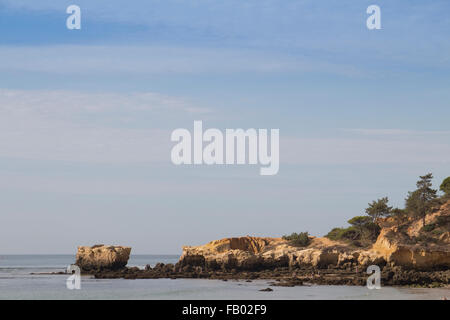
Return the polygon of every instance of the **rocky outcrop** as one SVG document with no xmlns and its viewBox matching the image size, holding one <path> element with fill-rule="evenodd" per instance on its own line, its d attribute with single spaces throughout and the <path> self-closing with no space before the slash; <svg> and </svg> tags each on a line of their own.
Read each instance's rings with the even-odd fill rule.
<svg viewBox="0 0 450 320">
<path fill-rule="evenodd" d="M 399 236 L 399 231 L 395 228 L 382 229 L 380 234 L 376 242 L 373 246 L 372 250 L 385 259 L 386 262 L 392 266 L 400 266 L 406 268 L 412 268 L 420 270 L 432 270 L 437 269 L 450 268 L 450 250 L 449 246 L 443 246 L 436 244 L 430 244 L 427 246 L 417 244 L 413 245 L 404 243 L 402 237 Z"/>
<path fill-rule="evenodd" d="M 446 232 L 444 233 L 439 237 L 439 241 L 443 244 L 448 245 L 450 244 L 450 232 Z"/>
<path fill-rule="evenodd" d="M 213 270 L 220 269 L 244 269 L 255 270 L 269 268 L 276 265 L 289 265 L 285 255 L 281 252 L 286 245 L 285 241 L 279 238 L 265 238 L 251 237 L 229 238 L 213 241 L 203 246 L 193 247 L 187 246 L 183 247 L 183 253 L 177 266 L 181 268 L 187 266 L 200 267 Z M 266 253 L 271 254 L 268 257 Z"/>
<path fill-rule="evenodd" d="M 368 249 L 356 249 L 345 243 L 333 241 L 326 238 L 313 238 L 309 246 L 303 247 L 292 246 L 289 242 L 280 238 L 264 238 L 247 236 L 238 238 L 227 238 L 214 241 L 202 246 L 189 246 L 183 247 L 183 253 L 177 266 L 180 271 L 187 267 L 198 267 L 208 270 L 249 270 L 254 271 L 281 267 L 325 269 L 330 268 L 346 269 L 359 267 L 364 268 L 370 265 L 397 267 L 427 271 L 436 270 L 445 270 L 450 268 L 450 260 L 449 231 L 445 232 L 431 242 L 414 243 L 414 239 L 420 235 L 424 226 L 421 219 L 408 221 L 401 227 L 391 218 L 378 220 L 381 230 L 376 242 Z M 450 200 L 428 215 L 425 220 L 427 225 L 447 219 L 450 214 Z"/>
<path fill-rule="evenodd" d="M 380 266 L 383 285 L 414 285 L 431 287 L 438 286 L 448 286 L 450 277 L 450 255 L 448 217 L 450 202 L 448 202 L 433 212 L 426 219 L 426 224 L 436 224 L 426 228 L 419 221 L 410 219 L 401 224 L 392 218 L 378 220 L 381 231 L 375 243 L 369 248 L 359 248 L 344 242 L 333 241 L 327 238 L 310 237 L 310 244 L 305 247 L 294 246 L 288 241 L 280 238 L 246 237 L 227 238 L 210 242 L 200 246 L 185 246 L 179 261 L 176 265 L 158 264 L 154 267 L 148 266 L 143 270 L 135 267 L 125 268 L 131 249 L 127 247 L 110 247 L 104 246 L 80 247 L 77 256 L 77 263 L 85 270 L 97 270 L 93 274 L 97 278 L 153 279 L 160 278 L 195 278 L 228 280 L 233 279 L 245 279 L 249 281 L 256 279 L 276 280 L 272 285 L 287 286 L 301 285 L 305 283 L 336 285 L 365 285 L 367 278 L 366 268 L 370 265 Z M 418 239 L 425 236 L 425 241 Z"/>
<path fill-rule="evenodd" d="M 339 243 L 332 243 L 325 247 L 318 247 L 313 244 L 305 248 L 291 246 L 287 241 L 275 238 L 258 238 L 252 237 L 230 238 L 214 241 L 203 246 L 193 247 L 184 247 L 182 255 L 177 266 L 180 270 L 184 267 L 188 266 L 205 268 L 205 270 L 255 270 L 273 269 L 279 267 L 324 269 L 329 268 L 349 268 L 360 267 L 364 268 L 371 265 L 383 266 L 387 264 L 393 267 L 398 266 L 406 268 L 413 268 L 419 270 L 436 270 L 450 268 L 450 251 L 448 246 L 429 246 L 411 245 L 403 244 L 396 239 L 392 230 L 383 230 L 371 250 L 357 250 Z M 238 248 L 228 245 L 232 243 L 246 243 L 261 242 L 266 244 L 255 251 L 253 247 L 244 247 Z M 317 237 L 317 241 L 322 239 Z"/>
<path fill-rule="evenodd" d="M 352 250 L 339 243 L 323 238 L 314 238 L 308 247 L 298 247 L 290 245 L 289 242 L 280 238 L 262 238 L 246 236 L 238 238 L 227 238 L 220 240 L 213 241 L 203 246 L 191 247 L 189 246 L 183 247 L 183 253 L 176 267 L 181 268 L 188 266 L 200 267 L 210 270 L 216 270 L 220 269 L 227 270 L 257 270 L 272 269 L 280 267 L 328 268 L 328 266 L 349 266 L 357 261 L 359 253 Z"/>
<path fill-rule="evenodd" d="M 435 224 L 440 219 L 450 221 L 450 201 L 448 201 L 442 205 L 438 208 L 437 208 L 432 212 L 425 217 L 425 225 Z M 407 234 L 411 237 L 418 236 L 421 230 L 424 226 L 423 219 L 418 219 L 411 222 L 407 229 Z"/>
<path fill-rule="evenodd" d="M 79 246 L 76 257 L 76 265 L 78 265 L 83 272 L 87 272 L 107 270 L 116 270 L 124 268 L 127 265 L 131 250 L 131 247 L 117 246 L 95 245 L 91 247 L 87 246 Z"/>
</svg>

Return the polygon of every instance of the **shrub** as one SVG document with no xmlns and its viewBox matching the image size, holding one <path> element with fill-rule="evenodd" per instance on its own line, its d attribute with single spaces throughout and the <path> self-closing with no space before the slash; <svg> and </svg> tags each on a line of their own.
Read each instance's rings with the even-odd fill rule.
<svg viewBox="0 0 450 320">
<path fill-rule="evenodd" d="M 440 186 L 440 190 L 446 194 L 446 195 L 450 195 L 450 177 L 447 177 L 447 178 L 443 180 L 442 184 Z"/>
<path fill-rule="evenodd" d="M 348 219 L 348 223 L 356 227 L 357 228 L 362 229 L 372 221 L 372 218 L 368 216 L 357 216 L 353 218 L 349 220 Z"/>
<path fill-rule="evenodd" d="M 448 225 L 450 222 L 450 217 L 448 216 L 439 216 L 436 220 L 436 224 L 439 226 L 443 226 L 443 227 Z"/>
<path fill-rule="evenodd" d="M 412 239 L 415 240 L 415 243 L 427 244 L 432 243 L 436 243 L 437 241 L 438 240 L 434 238 L 427 235 L 422 234 L 418 236 Z"/>
<path fill-rule="evenodd" d="M 341 239 L 341 235 L 343 228 L 333 228 L 325 237 L 329 238 L 331 240 L 339 240 Z"/>
<path fill-rule="evenodd" d="M 329 238 L 331 240 L 356 240 L 360 238 L 360 233 L 358 229 L 356 228 L 352 226 L 353 227 L 343 228 L 335 228 L 330 231 L 325 237 Z"/>
<path fill-rule="evenodd" d="M 431 231 L 431 234 L 435 236 L 439 236 L 443 234 L 445 232 L 441 229 L 433 229 L 435 230 Z"/>
<path fill-rule="evenodd" d="M 430 224 L 423 226 L 422 230 L 425 232 L 430 232 L 436 228 L 436 225 L 434 224 Z"/>
<path fill-rule="evenodd" d="M 341 235 L 341 239 L 350 240 L 357 240 L 361 238 L 361 236 L 360 232 L 356 228 L 352 226 L 342 230 Z"/>
<path fill-rule="evenodd" d="M 391 216 L 395 218 L 402 218 L 406 216 L 407 214 L 406 210 L 405 209 L 397 208 L 393 208 L 391 211 Z"/>
<path fill-rule="evenodd" d="M 348 238 L 373 241 L 377 239 L 380 231 L 380 227 L 376 223 L 372 222 L 372 218 L 368 216 L 357 216 L 347 221 L 355 228 L 352 230 L 347 230 L 347 232 L 344 232 L 343 236 Z M 355 235 L 353 231 L 357 231 L 359 235 Z"/>
<path fill-rule="evenodd" d="M 372 241 L 376 241 L 380 233 L 381 229 L 378 224 L 372 222 L 370 223 L 369 223 L 364 226 L 363 237 L 368 240 Z"/>
<path fill-rule="evenodd" d="M 284 235 L 282 238 L 289 241 L 291 245 L 302 247 L 308 246 L 311 240 L 309 237 L 309 233 L 307 232 L 300 232 L 299 234 L 295 233 L 293 233 L 290 235 Z"/>
</svg>

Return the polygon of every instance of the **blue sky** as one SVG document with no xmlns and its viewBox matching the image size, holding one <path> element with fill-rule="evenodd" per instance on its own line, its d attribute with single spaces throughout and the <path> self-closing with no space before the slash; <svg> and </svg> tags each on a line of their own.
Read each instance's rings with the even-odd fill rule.
<svg viewBox="0 0 450 320">
<path fill-rule="evenodd" d="M 133 1 L 125 6 L 119 1 L 62 1 L 0 0 L 0 191 L 4 196 L 0 205 L 0 253 L 72 253 L 77 245 L 104 243 L 131 245 L 136 253 L 179 253 L 182 245 L 195 245 L 226 236 L 253 235 L 275 236 L 307 230 L 316 235 L 322 235 L 332 228 L 361 213 L 368 201 L 388 194 L 395 205 L 402 205 L 407 191 L 413 189 L 417 176 L 432 171 L 437 184 L 449 175 L 450 161 L 450 89 L 450 4 L 445 0 L 428 3 L 421 1 L 174 1 Z M 258 167 L 174 167 L 170 162 L 170 132 L 178 127 L 191 128 L 194 120 L 203 120 L 205 127 L 230 128 L 279 128 L 281 136 L 281 166 L 279 176 L 259 177 Z M 82 30 L 66 30 L 66 7 L 71 4 L 80 5 L 82 12 Z M 381 7 L 382 30 L 369 31 L 365 26 L 367 6 L 375 3 Z"/>
</svg>

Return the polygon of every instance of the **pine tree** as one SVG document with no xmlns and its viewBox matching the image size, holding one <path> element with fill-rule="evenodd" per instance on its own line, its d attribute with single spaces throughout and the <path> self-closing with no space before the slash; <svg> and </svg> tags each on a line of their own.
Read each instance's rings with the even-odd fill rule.
<svg viewBox="0 0 450 320">
<path fill-rule="evenodd" d="M 447 178 L 443 180 L 442 184 L 440 186 L 440 191 L 444 192 L 446 196 L 447 195 L 450 195 L 450 177 L 447 177 Z"/>
<path fill-rule="evenodd" d="M 409 192 L 406 201 L 406 209 L 409 213 L 422 218 L 423 220 L 423 225 L 425 225 L 425 219 L 426 215 L 430 210 L 434 200 L 437 198 L 437 190 L 432 189 L 432 181 L 433 177 L 432 173 L 430 173 L 420 177 L 416 184 L 417 188 L 414 192 Z"/>
<path fill-rule="evenodd" d="M 368 203 L 369 207 L 365 209 L 365 212 L 370 216 L 371 216 L 374 222 L 377 218 L 390 215 L 392 208 L 393 207 L 388 206 L 388 201 L 389 203 L 388 197 L 384 197 L 376 201 L 372 201 L 372 203 Z"/>
</svg>

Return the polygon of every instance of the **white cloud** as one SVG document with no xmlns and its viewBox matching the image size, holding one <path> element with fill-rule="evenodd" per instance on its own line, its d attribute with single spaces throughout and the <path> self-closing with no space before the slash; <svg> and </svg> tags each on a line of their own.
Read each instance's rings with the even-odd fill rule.
<svg viewBox="0 0 450 320">
<path fill-rule="evenodd" d="M 171 122 L 161 122 L 160 113 L 153 117 L 153 110 L 162 110 L 168 114 L 178 112 L 182 114 L 201 111 L 180 99 L 152 93 L 121 94 L 117 93 L 84 93 L 68 91 L 46 91 L 0 90 L 0 157 L 48 160 L 58 160 L 89 163 L 131 164 L 136 163 L 163 163 L 170 164 L 170 150 L 173 144 L 170 140 Z M 335 164 L 438 163 L 450 163 L 450 146 L 449 131 L 426 131 L 391 129 L 347 129 L 345 136 L 314 138 L 288 137 L 281 135 L 280 159 L 282 164 L 316 164 L 331 165 Z M 122 121 L 122 117 L 129 118 L 134 122 L 140 118 L 149 119 L 148 125 L 134 126 Z M 99 119 L 116 119 L 112 123 L 99 121 Z M 204 114 L 195 114 L 201 118 Z M 189 129 L 191 123 L 186 122 Z"/>
<path fill-rule="evenodd" d="M 17 158 L 92 162 L 125 163 L 164 161 L 169 158 L 169 132 L 154 128 L 158 121 L 153 121 L 149 111 L 162 110 L 164 114 L 172 114 L 177 112 L 183 114 L 207 112 L 207 110 L 193 106 L 179 99 L 152 93 L 121 94 L 115 93 L 85 93 L 66 91 L 46 91 L 0 90 L 0 156 Z M 135 121 L 144 116 L 149 119 L 148 125 L 141 128 L 129 127 L 125 125 L 128 119 Z M 110 123 L 102 123 L 102 119 L 111 119 Z"/>
</svg>

